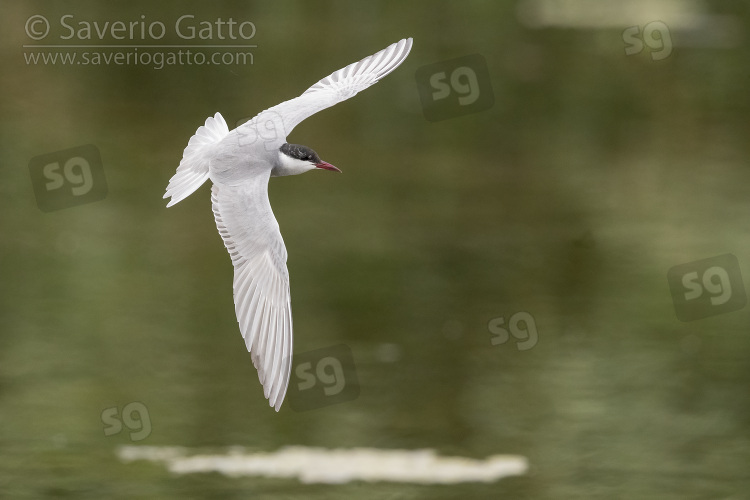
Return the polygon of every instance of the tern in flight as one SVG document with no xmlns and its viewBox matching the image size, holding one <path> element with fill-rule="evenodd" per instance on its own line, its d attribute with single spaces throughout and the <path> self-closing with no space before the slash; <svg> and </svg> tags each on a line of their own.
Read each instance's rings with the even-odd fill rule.
<svg viewBox="0 0 750 500">
<path fill-rule="evenodd" d="M 186 198 L 210 178 L 213 184 L 211 195 L 212 206 L 218 230 L 231 257 L 234 268 L 233 286 L 235 310 L 240 330 L 270 405 L 278 411 L 285 397 L 290 377 L 292 354 L 292 321 L 289 277 L 286 265 L 287 252 L 269 201 L 267 189 L 270 177 L 294 175 L 317 169 L 341 172 L 338 168 L 324 161 L 309 147 L 287 143 L 287 137 L 295 126 L 315 113 L 348 99 L 377 82 L 394 70 L 407 58 L 412 46 L 412 38 L 407 38 L 393 44 L 381 51 L 335 72 L 310 87 L 300 96 L 272 107 L 231 131 L 220 113 L 206 119 L 189 141 L 175 175 L 170 180 L 164 198 L 171 197 L 168 207 Z"/>
</svg>

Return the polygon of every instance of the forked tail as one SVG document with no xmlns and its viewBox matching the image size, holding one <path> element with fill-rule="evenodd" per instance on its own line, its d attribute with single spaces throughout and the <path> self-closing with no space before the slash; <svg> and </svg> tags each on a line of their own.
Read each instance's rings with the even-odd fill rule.
<svg viewBox="0 0 750 500">
<path fill-rule="evenodd" d="M 174 205 L 191 194 L 201 186 L 209 178 L 209 163 L 213 146 L 222 140 L 229 132 L 228 126 L 221 114 L 217 112 L 214 116 L 207 118 L 204 125 L 199 127 L 189 141 L 175 175 L 170 180 L 164 198 L 172 197 L 167 207 Z"/>
</svg>

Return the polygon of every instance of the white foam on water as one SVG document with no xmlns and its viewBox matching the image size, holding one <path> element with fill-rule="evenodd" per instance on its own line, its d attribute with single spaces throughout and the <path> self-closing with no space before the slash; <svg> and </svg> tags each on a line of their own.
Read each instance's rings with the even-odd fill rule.
<svg viewBox="0 0 750 500">
<path fill-rule="evenodd" d="M 492 482 L 506 477 L 526 474 L 528 467 L 527 459 L 521 456 L 507 455 L 494 455 L 482 460 L 460 457 L 441 457 L 432 449 L 406 450 L 385 450 L 369 448 L 331 449 L 296 446 L 286 447 L 274 452 L 249 452 L 235 447 L 224 454 L 190 454 L 188 449 L 177 447 L 124 446 L 117 449 L 117 456 L 124 462 L 146 460 L 165 464 L 170 471 L 177 474 L 216 472 L 232 477 L 245 476 L 260 476 L 272 478 L 297 478 L 304 483 L 317 483 L 340 484 L 358 480 L 369 482 L 383 481 L 428 484 L 446 484 L 466 482 Z"/>
<path fill-rule="evenodd" d="M 707 4 L 702 0 L 524 0 L 518 3 L 517 12 L 520 21 L 527 26 L 536 28 L 547 27 L 588 28 L 621 27 L 646 23 L 655 20 L 666 21 L 671 29 L 694 28 L 702 23 L 702 17 L 707 15 Z"/>
</svg>

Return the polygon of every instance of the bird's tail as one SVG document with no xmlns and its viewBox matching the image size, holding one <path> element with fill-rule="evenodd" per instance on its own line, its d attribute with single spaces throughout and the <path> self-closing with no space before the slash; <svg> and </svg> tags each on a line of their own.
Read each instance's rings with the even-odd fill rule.
<svg viewBox="0 0 750 500">
<path fill-rule="evenodd" d="M 209 167 L 210 155 L 212 147 L 223 139 L 229 132 L 228 126 L 221 114 L 217 112 L 213 117 L 208 117 L 204 125 L 199 127 L 189 141 L 175 175 L 170 180 L 164 198 L 172 197 L 167 207 L 174 205 L 191 194 L 201 186 L 209 178 Z"/>
</svg>

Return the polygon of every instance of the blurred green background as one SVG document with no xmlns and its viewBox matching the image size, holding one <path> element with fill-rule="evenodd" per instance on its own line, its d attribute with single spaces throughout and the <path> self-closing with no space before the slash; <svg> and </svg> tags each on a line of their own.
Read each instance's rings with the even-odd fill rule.
<svg viewBox="0 0 750 500">
<path fill-rule="evenodd" d="M 686 323 L 677 319 L 666 276 L 670 267 L 726 253 L 737 255 L 742 272 L 750 272 L 749 106 L 750 51 L 745 37 L 750 18 L 745 1 L 572 2 L 542 0 L 517 2 L 127 2 L 4 2 L 0 7 L 0 113 L 0 498 L 446 498 L 746 498 L 750 489 L 750 307 Z M 215 227 L 207 185 L 172 209 L 161 199 L 189 138 L 206 117 L 219 110 L 230 124 L 297 95 L 325 75 L 407 36 L 415 37 L 412 53 L 401 67 L 373 88 L 304 122 L 289 137 L 345 171 L 270 180 L 270 198 L 289 252 L 296 353 L 344 343 L 352 349 L 361 391 L 354 401 L 296 414 L 286 404 L 278 414 L 268 407 L 238 330 L 232 300 L 232 265 Z M 435 448 L 442 454 L 476 458 L 511 453 L 529 458 L 529 474 L 488 484 L 430 485 L 355 482 L 343 485 L 305 485 L 294 479 L 228 478 L 216 473 L 176 476 L 157 463 L 120 463 L 114 450 L 130 444 L 216 450 L 232 446 L 270 452 L 289 444 L 326 447 Z M 56 20 L 69 13 L 73 22 L 159 20 L 170 28 L 180 15 L 253 21 L 256 27 L 253 65 L 97 66 L 26 64 L 24 23 L 34 14 Z M 90 143 L 100 149 L 109 190 L 105 200 L 45 214 L 36 205 L 28 167 L 31 157 Z M 478 53 L 487 61 L 495 101 L 490 110 L 435 122 L 424 119 L 414 76 L 419 67 Z M 101 412 L 135 401 L 147 406 L 153 432 L 141 442 L 130 442 L 128 430 L 105 437 Z M 651 48 L 626 56 L 625 28 L 659 20 L 668 27 L 673 50 L 667 59 L 654 60 Z M 493 346 L 488 322 L 523 311 L 533 316 L 539 340 L 530 350 L 519 350 L 515 339 Z M 186 43 L 169 33 L 160 43 Z"/>
</svg>

